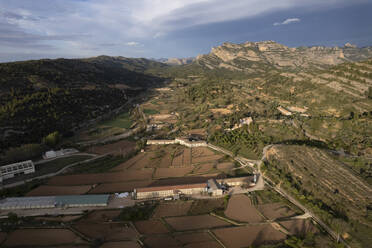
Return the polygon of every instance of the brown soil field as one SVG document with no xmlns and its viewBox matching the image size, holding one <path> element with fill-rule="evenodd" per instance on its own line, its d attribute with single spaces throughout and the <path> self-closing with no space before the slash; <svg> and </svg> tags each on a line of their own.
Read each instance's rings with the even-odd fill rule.
<svg viewBox="0 0 372 248">
<path fill-rule="evenodd" d="M 220 198 L 216 199 L 212 199 L 198 200 L 194 201 L 190 209 L 189 214 L 194 215 L 207 214 L 215 210 L 215 209 L 219 209 L 224 208 L 224 200 L 223 198 Z"/>
<path fill-rule="evenodd" d="M 123 241 L 121 242 L 108 242 L 103 244 L 100 248 L 141 248 L 141 246 L 135 241 Z"/>
<path fill-rule="evenodd" d="M 75 186 L 67 186 L 69 187 L 63 186 L 42 185 L 38 187 L 27 193 L 26 196 L 44 196 L 65 195 L 79 195 L 87 193 L 91 188 L 91 186 L 89 185 Z"/>
<path fill-rule="evenodd" d="M 101 184 L 97 186 L 88 193 L 91 194 L 96 194 L 109 193 L 113 193 L 126 192 L 133 191 L 134 188 L 145 187 L 149 186 L 153 181 L 149 180 L 145 180 L 147 181 L 137 181 L 118 183 L 107 183 Z"/>
<path fill-rule="evenodd" d="M 245 195 L 233 195 L 229 201 L 228 204 L 225 214 L 228 218 L 239 221 L 243 222 L 256 223 L 263 221 L 262 217 L 255 207 L 251 204 L 251 199 Z"/>
<path fill-rule="evenodd" d="M 192 150 L 189 148 L 185 148 L 183 154 L 184 158 L 183 156 L 183 164 L 184 166 L 188 166 L 191 165 Z"/>
<path fill-rule="evenodd" d="M 146 167 L 157 167 L 153 165 L 157 162 L 159 161 L 155 160 L 152 159 L 153 155 L 152 153 L 145 153 L 143 156 L 129 167 L 128 168 L 128 169 L 133 170 L 137 170 L 142 169 Z"/>
<path fill-rule="evenodd" d="M 118 241 L 132 239 L 136 239 L 138 236 L 137 232 L 131 227 L 121 223 L 107 223 L 99 222 L 101 223 L 93 222 L 80 221 L 73 226 L 76 230 L 92 239 L 96 239 L 98 238 L 109 241 Z"/>
<path fill-rule="evenodd" d="M 141 153 L 131 158 L 125 162 L 111 169 L 110 171 L 119 171 L 128 169 L 128 168 L 141 159 L 145 156 L 145 153 Z"/>
<path fill-rule="evenodd" d="M 166 234 L 161 234 L 163 235 L 153 235 L 145 237 L 144 242 L 146 246 L 146 247 L 153 248 L 162 248 L 169 247 L 171 248 L 176 247 L 180 247 L 181 245 L 178 241 L 171 236 Z"/>
<path fill-rule="evenodd" d="M 257 246 L 267 243 L 279 242 L 286 239 L 286 235 L 276 230 L 269 224 L 262 225 L 252 226 L 247 226 L 217 229 L 213 230 L 214 233 L 218 238 L 226 247 L 233 248 L 247 247 L 252 245 Z"/>
<path fill-rule="evenodd" d="M 171 203 L 166 203 L 158 205 L 155 210 L 153 216 L 153 218 L 167 217 L 176 216 L 182 216 L 187 214 L 191 206 L 192 202 L 191 201 L 183 202 L 185 201 L 181 201 L 177 202 Z"/>
<path fill-rule="evenodd" d="M 45 221 L 49 221 L 64 222 L 68 222 L 73 221 L 78 219 L 83 216 L 81 215 L 69 215 L 71 216 L 66 216 L 50 217 L 35 217 L 35 220 Z"/>
<path fill-rule="evenodd" d="M 113 220 L 120 214 L 121 210 L 101 210 L 97 211 L 93 211 L 86 215 L 81 221 L 86 222 L 104 222 L 108 221 Z"/>
<path fill-rule="evenodd" d="M 224 156 L 220 155 L 212 155 L 210 156 L 206 156 L 193 158 L 192 161 L 193 164 L 200 163 L 210 162 L 214 162 L 222 158 Z"/>
<path fill-rule="evenodd" d="M 206 164 L 202 164 L 197 167 L 194 171 L 195 174 L 199 174 L 202 173 L 200 174 L 206 173 L 214 168 L 214 163 L 208 163 Z"/>
<path fill-rule="evenodd" d="M 209 149 L 205 147 L 199 147 L 195 148 L 192 148 L 192 157 L 194 158 L 204 156 L 210 156 L 214 155 L 214 152 Z"/>
<path fill-rule="evenodd" d="M 167 168 L 172 166 L 172 159 L 170 155 L 171 154 L 166 154 L 160 161 L 158 167 L 163 168 Z"/>
<path fill-rule="evenodd" d="M 188 166 L 190 167 L 168 168 L 157 168 L 155 173 L 154 178 L 160 178 L 177 177 L 181 177 L 191 172 L 193 168 L 194 167 Z"/>
<path fill-rule="evenodd" d="M 194 232 L 192 233 L 182 233 L 175 236 L 175 238 L 184 244 L 196 243 L 212 241 L 215 240 L 206 232 Z"/>
<path fill-rule="evenodd" d="M 172 161 L 172 166 L 177 167 L 181 167 L 183 164 L 183 154 L 179 155 L 175 157 L 174 158 Z"/>
<path fill-rule="evenodd" d="M 207 133 L 205 129 L 192 129 L 187 132 L 191 135 L 193 134 L 196 135 L 206 135 Z"/>
<path fill-rule="evenodd" d="M 184 246 L 182 247 L 189 248 L 221 248 L 222 246 L 216 241 L 203 241 L 205 242 L 195 243 L 188 244 Z"/>
<path fill-rule="evenodd" d="M 133 151 L 134 151 L 136 143 L 132 141 L 129 141 L 123 140 L 115 143 L 97 146 L 93 146 L 88 148 L 88 152 L 92 153 L 101 154 L 124 155 L 128 154 Z"/>
<path fill-rule="evenodd" d="M 300 219 L 296 219 L 298 220 L 291 220 L 279 222 L 279 224 L 280 224 L 286 228 L 292 235 L 301 235 L 301 236 L 305 235 L 310 232 L 310 233 L 314 233 L 318 231 L 317 230 L 316 227 L 312 224 L 310 220 Z"/>
<path fill-rule="evenodd" d="M 89 185 L 101 183 L 125 182 L 129 181 L 142 180 L 148 180 L 152 178 L 153 169 L 148 168 L 141 170 L 129 170 L 124 172 L 112 173 L 102 173 L 82 174 L 70 175 L 58 176 L 51 178 L 48 182 L 49 185 L 58 185 L 62 186 L 64 185 L 68 186 L 73 185 Z"/>
<path fill-rule="evenodd" d="M 221 220 L 215 217 L 208 215 L 199 215 L 198 216 L 194 216 L 172 217 L 164 219 L 176 230 L 179 231 L 189 230 L 202 229 L 206 229 L 215 227 L 219 227 L 231 225 L 229 223 Z"/>
<path fill-rule="evenodd" d="M 7 239 L 4 243 L 5 246 L 17 246 L 21 247 L 28 246 L 47 246 L 67 244 L 87 244 L 87 242 L 83 240 L 70 230 L 64 229 L 18 229 L 8 235 Z"/>
<path fill-rule="evenodd" d="M 296 215 L 296 213 L 288 206 L 282 203 L 270 203 L 272 204 L 268 204 L 258 205 L 257 207 L 260 212 L 267 218 L 271 220 L 272 220 L 285 217 L 290 217 Z"/>
<path fill-rule="evenodd" d="M 230 162 L 224 162 L 226 163 L 221 163 L 217 164 L 217 169 L 219 170 L 226 171 L 230 171 L 233 167 L 234 169 L 234 164 Z"/>
<path fill-rule="evenodd" d="M 163 223 L 159 220 L 147 220 L 143 221 L 136 221 L 134 224 L 138 231 L 142 234 L 161 234 L 168 233 L 169 231 Z"/>
<path fill-rule="evenodd" d="M 5 232 L 0 232 L 0 245 L 3 241 L 4 243 L 5 238 L 6 240 L 7 234 L 6 232 Z"/>
</svg>

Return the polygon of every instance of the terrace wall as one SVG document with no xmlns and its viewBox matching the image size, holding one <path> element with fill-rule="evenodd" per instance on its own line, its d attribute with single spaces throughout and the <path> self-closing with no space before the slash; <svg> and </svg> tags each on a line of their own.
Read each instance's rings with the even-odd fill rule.
<svg viewBox="0 0 372 248">
<path fill-rule="evenodd" d="M 173 140 L 147 140 L 147 145 L 163 145 L 174 144 L 178 144 L 183 145 L 190 148 L 193 147 L 204 147 L 208 146 L 206 142 L 204 141 L 190 141 L 186 139 L 181 138 L 177 138 Z"/>
</svg>

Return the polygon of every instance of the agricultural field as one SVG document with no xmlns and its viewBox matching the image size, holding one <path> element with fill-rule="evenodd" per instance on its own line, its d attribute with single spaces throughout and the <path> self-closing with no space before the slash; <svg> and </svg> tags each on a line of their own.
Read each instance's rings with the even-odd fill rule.
<svg viewBox="0 0 372 248">
<path fill-rule="evenodd" d="M 194 230 L 201 229 L 207 229 L 217 227 L 228 226 L 231 224 L 215 217 L 210 215 L 196 215 L 194 216 L 170 217 L 166 218 L 165 219 L 168 224 L 173 228 L 178 231 Z"/>
<path fill-rule="evenodd" d="M 266 172 L 276 183 L 280 183 L 282 187 L 292 194 L 306 206 L 308 206 L 313 211 L 329 225 L 334 228 L 341 228 L 344 236 L 353 236 L 353 239 L 348 239 L 351 243 L 355 242 L 355 245 L 362 244 L 366 245 L 369 244 L 369 236 L 367 233 L 371 233 L 371 215 L 370 211 L 372 190 L 369 184 L 351 170 L 348 166 L 344 166 L 341 162 L 333 158 L 327 151 L 316 148 L 311 148 L 300 146 L 275 146 L 268 151 L 269 162 L 264 168 Z M 294 174 L 288 174 L 290 170 Z"/>
<path fill-rule="evenodd" d="M 144 220 L 142 221 L 138 221 L 134 222 L 134 224 L 137 230 L 142 234 L 159 234 L 168 233 L 169 231 L 165 225 L 159 220 Z"/>
<path fill-rule="evenodd" d="M 259 211 L 253 206 L 251 200 L 248 196 L 244 195 L 233 195 L 230 199 L 226 209 L 224 213 L 225 213 L 226 217 L 241 222 L 254 223 L 258 223 L 263 221 L 263 218 Z"/>
<path fill-rule="evenodd" d="M 26 196 L 45 196 L 66 195 L 78 195 L 87 193 L 91 188 L 91 186 L 89 185 L 69 186 L 58 186 L 46 185 L 42 185 L 27 193 Z"/>
<path fill-rule="evenodd" d="M 121 241 L 117 242 L 107 242 L 103 244 L 100 248 L 141 248 L 141 247 L 138 242 L 132 241 Z"/>
<path fill-rule="evenodd" d="M 73 245 L 88 244 L 88 243 L 78 236 L 73 232 L 67 229 L 18 229 L 8 235 L 4 243 L 4 247 L 16 247 L 35 246 L 37 247 L 44 246 Z"/>
<path fill-rule="evenodd" d="M 153 217 L 154 218 L 168 217 L 175 216 L 180 216 L 187 215 L 187 214 L 191 207 L 192 203 L 191 201 L 179 201 L 181 202 L 169 203 L 162 203 L 158 205 L 154 212 Z"/>
<path fill-rule="evenodd" d="M 85 130 L 75 137 L 74 136 L 74 141 L 84 142 L 86 141 L 103 139 L 112 136 L 118 135 L 123 133 L 131 128 L 134 123 L 131 119 L 131 116 L 129 112 L 127 112 L 116 116 L 112 119 L 99 122 L 98 124 L 91 128 Z"/>
<path fill-rule="evenodd" d="M 264 244 L 277 243 L 286 239 L 286 235 L 283 233 L 275 229 L 269 224 L 260 224 L 262 225 L 252 226 L 232 227 L 217 229 L 213 230 L 213 232 L 227 247 L 232 248 L 247 247 L 252 245 L 256 246 Z"/>
<path fill-rule="evenodd" d="M 110 154 L 118 156 L 121 155 L 121 156 L 125 156 L 135 151 L 135 142 L 131 141 L 123 140 L 121 141 L 109 144 L 92 146 L 88 147 L 87 152 L 101 155 L 106 154 Z"/>
</svg>

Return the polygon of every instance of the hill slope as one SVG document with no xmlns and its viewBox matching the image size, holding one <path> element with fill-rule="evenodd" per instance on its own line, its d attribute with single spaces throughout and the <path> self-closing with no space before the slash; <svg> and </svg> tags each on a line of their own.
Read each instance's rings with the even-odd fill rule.
<svg viewBox="0 0 372 248">
<path fill-rule="evenodd" d="M 77 127 L 83 126 L 89 121 L 120 107 L 127 101 L 128 97 L 135 96 L 140 92 L 148 88 L 154 87 L 162 83 L 164 79 L 144 73 L 149 69 L 157 67 L 167 67 L 164 64 L 144 59 L 113 58 L 105 56 L 87 59 L 72 59 L 40 60 L 0 64 L 0 149 L 32 142 L 40 142 L 41 138 L 50 133 L 56 131 L 63 133 L 69 133 Z"/>
</svg>

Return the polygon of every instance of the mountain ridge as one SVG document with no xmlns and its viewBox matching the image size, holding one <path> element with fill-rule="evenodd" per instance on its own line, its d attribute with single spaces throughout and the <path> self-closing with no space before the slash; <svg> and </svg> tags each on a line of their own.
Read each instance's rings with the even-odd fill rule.
<svg viewBox="0 0 372 248">
<path fill-rule="evenodd" d="M 236 44 L 230 42 L 226 42 L 219 46 L 213 47 L 210 53 L 197 56 L 195 63 L 209 69 L 225 68 L 230 70 L 243 71 L 250 71 L 252 64 L 256 63 L 260 64 L 264 64 L 278 69 L 283 68 L 295 69 L 300 68 L 324 68 L 328 66 L 335 65 L 345 62 L 350 62 L 364 60 L 372 57 L 372 47 L 367 47 L 359 48 L 348 43 L 343 47 L 335 47 L 317 46 L 305 47 L 303 46 L 295 48 L 288 47 L 282 44 L 269 40 L 270 41 L 251 42 L 247 42 Z"/>
</svg>

